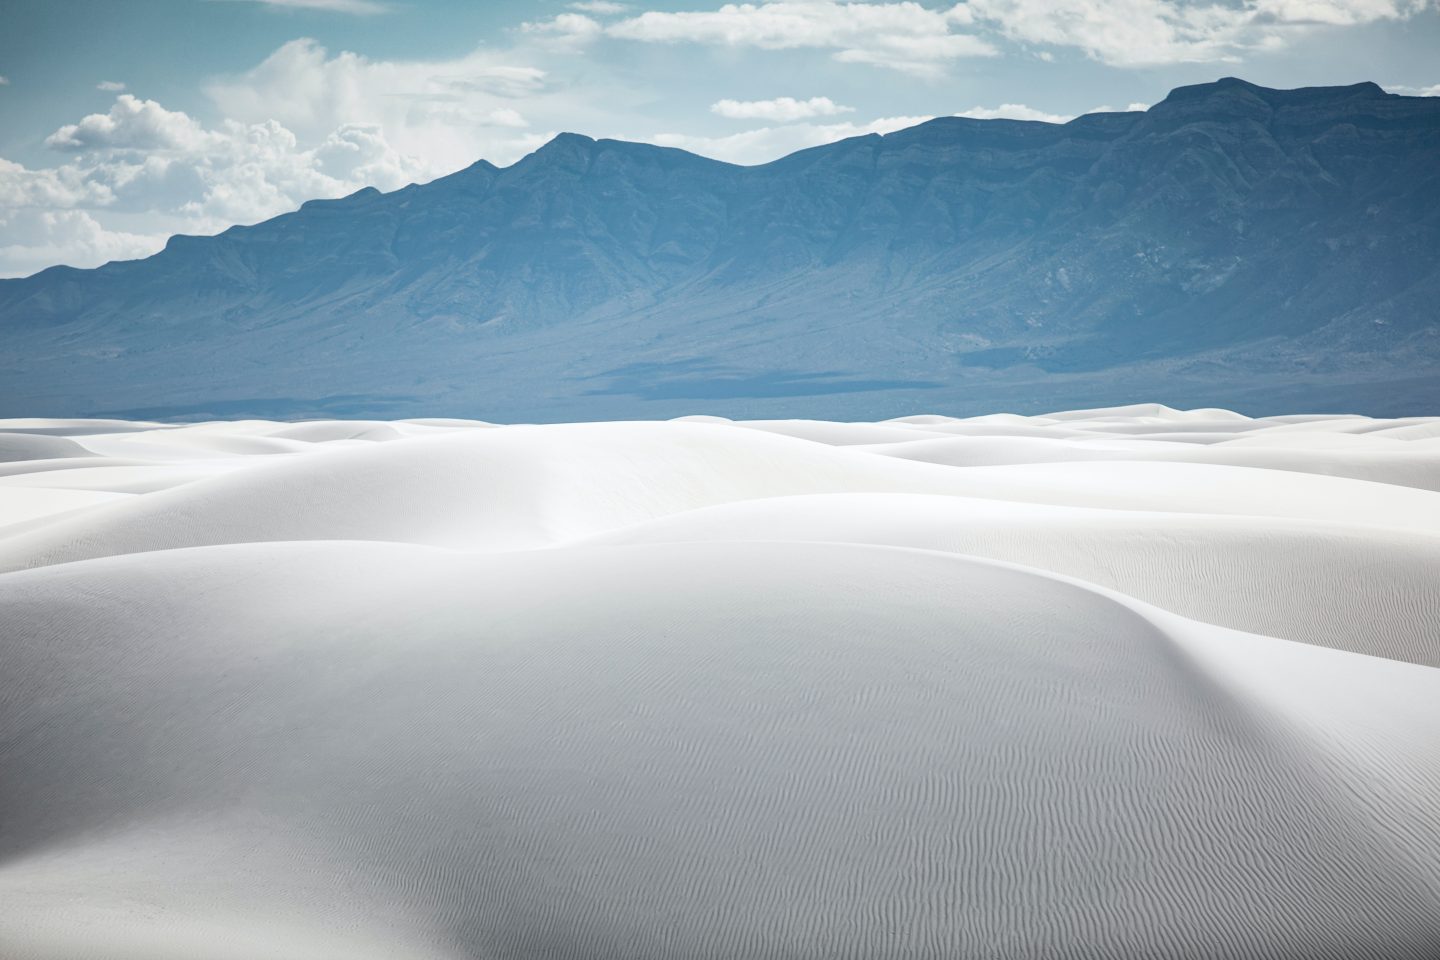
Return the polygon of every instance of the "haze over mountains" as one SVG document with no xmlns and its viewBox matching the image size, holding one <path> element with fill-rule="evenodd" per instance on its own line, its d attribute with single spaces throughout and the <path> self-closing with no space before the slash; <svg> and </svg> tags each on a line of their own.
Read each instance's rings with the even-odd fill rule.
<svg viewBox="0 0 1440 960">
<path fill-rule="evenodd" d="M 210 238 L 176 237 L 155 257 L 85 270 L 57 267 L 25 279 L 0 281 L 0 404 L 6 414 L 187 416 L 440 415 L 547 420 L 672 416 L 690 412 L 859 419 L 937 409 L 951 414 L 1119 402 L 1143 395 L 1182 405 L 1227 405 L 1258 414 L 1303 406 L 1392 415 L 1422 412 L 1440 401 L 1440 99 L 1387 95 L 1375 84 L 1279 91 L 1229 79 L 1177 90 L 1146 112 L 1087 115 L 1065 124 L 950 118 L 806 150 L 760 167 L 739 167 L 667 148 L 564 134 L 507 169 L 483 162 L 429 184 L 306 204 L 297 212 Z"/>
</svg>

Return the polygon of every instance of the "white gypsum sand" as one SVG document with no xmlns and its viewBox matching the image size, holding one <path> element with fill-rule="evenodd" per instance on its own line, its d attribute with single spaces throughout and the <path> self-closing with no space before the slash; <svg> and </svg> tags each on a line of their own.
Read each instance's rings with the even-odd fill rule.
<svg viewBox="0 0 1440 960">
<path fill-rule="evenodd" d="M 1440 930 L 1440 419 L 1269 418 L 1144 406 L 1030 417 L 913 417 L 881 423 L 679 421 L 500 427 L 463 421 L 156 424 L 107 421 L 0 421 L 0 956 L 8 960 L 458 960 L 742 958 L 1434 958 Z"/>
</svg>

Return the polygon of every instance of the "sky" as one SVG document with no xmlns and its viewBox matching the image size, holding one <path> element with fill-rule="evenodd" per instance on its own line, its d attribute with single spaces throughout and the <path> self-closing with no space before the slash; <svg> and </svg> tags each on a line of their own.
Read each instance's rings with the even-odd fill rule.
<svg viewBox="0 0 1440 960">
<path fill-rule="evenodd" d="M 57 263 L 83 267 L 149 255 L 175 233 L 207 234 L 291 211 L 310 198 L 343 196 L 367 185 L 387 191 L 452 172 L 482 158 L 507 166 L 562 131 L 664 144 L 740 164 L 764 163 L 800 148 L 869 132 L 889 132 L 944 114 L 1062 122 L 1085 111 L 1143 109 L 1175 87 L 1233 75 L 1274 88 L 1372 82 L 1405 95 L 1440 95 L 1440 0 L 968 0 L 962 3 L 807 0 L 737 3 L 698 0 L 532 0 L 0 0 L 0 276 L 24 276 Z"/>
</svg>

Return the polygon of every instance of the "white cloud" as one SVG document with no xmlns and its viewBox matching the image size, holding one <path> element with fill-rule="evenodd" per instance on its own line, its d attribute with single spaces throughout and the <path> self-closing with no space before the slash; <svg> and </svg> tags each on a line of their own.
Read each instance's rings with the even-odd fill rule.
<svg viewBox="0 0 1440 960">
<path fill-rule="evenodd" d="M 774 122 L 788 122 L 822 116 L 830 116 L 853 112 L 853 107 L 838 105 L 826 97 L 813 97 L 806 100 L 799 100 L 789 97 L 780 97 L 775 99 L 755 101 L 739 101 L 731 99 L 723 99 L 710 106 L 710 112 L 731 119 L 756 119 Z"/>
<path fill-rule="evenodd" d="M 1440 97 L 1440 83 L 1423 87 L 1419 87 L 1404 85 L 1393 84 L 1383 87 L 1389 92 L 1406 96 L 1423 96 Z"/>
<path fill-rule="evenodd" d="M 96 89 L 101 91 L 110 92 L 119 92 L 126 89 L 126 84 L 122 82 L 105 80 L 96 84 Z"/>
<path fill-rule="evenodd" d="M 1031 107 L 1025 104 L 1005 103 L 993 108 L 978 106 L 959 112 L 956 116 L 978 119 L 1008 119 L 1043 122 L 1060 124 L 1068 122 L 1081 114 L 1057 114 Z M 1116 107 L 1101 105 L 1083 111 L 1084 114 L 1125 112 L 1138 112 L 1147 110 L 1149 105 L 1144 103 L 1134 102 L 1125 107 Z"/>
<path fill-rule="evenodd" d="M 526 22 L 521 25 L 522 31 L 536 36 L 548 45 L 566 49 L 573 49 L 588 43 L 602 35 L 604 29 L 599 22 L 588 16 L 578 13 L 562 13 L 544 21 Z"/>
<path fill-rule="evenodd" d="M 1206 6 L 1183 6 L 1163 0 L 1112 0 L 1101 5 L 1087 0 L 971 0 L 970 6 L 977 17 L 994 24 L 1009 38 L 1022 42 L 1079 48 L 1092 58 L 1117 66 L 1139 66 L 1187 61 L 1212 61 L 1233 57 L 1249 14 L 1241 8 Z"/>
<path fill-rule="evenodd" d="M 213 81 L 205 90 L 221 114 L 247 124 L 275 119 L 305 142 L 316 142 L 346 122 L 379 126 L 394 149 L 424 159 L 436 173 L 457 169 L 483 157 L 497 163 L 511 162 L 528 151 L 527 141 L 509 132 L 521 127 L 532 112 L 558 106 L 565 123 L 573 123 L 574 97 L 554 90 L 545 70 L 487 49 L 445 61 L 376 61 L 347 51 L 331 55 L 313 40 L 299 39 L 285 44 L 249 72 Z M 526 116 L 521 116 L 516 101 L 523 98 Z"/>
<path fill-rule="evenodd" d="M 947 9 L 931 9 L 914 2 L 884 3 L 842 3 L 831 0 L 778 0 L 768 3 L 727 4 L 712 11 L 648 11 L 608 26 L 607 32 L 613 36 L 644 42 L 690 42 L 774 50 L 807 48 L 827 50 L 840 62 L 864 63 L 924 75 L 939 75 L 948 61 L 963 57 L 988 56 L 997 53 L 990 44 L 970 34 L 952 32 L 952 28 L 973 22 L 968 5 L 957 4 Z"/>
<path fill-rule="evenodd" d="M 1173 0 L 1034 0 L 969 0 L 968 6 L 978 23 L 996 29 L 1013 41 L 1077 48 L 1093 59 L 1121 68 L 1180 63 L 1236 60 L 1249 51 L 1275 49 L 1287 45 L 1295 31 L 1319 25 L 1350 25 L 1407 18 L 1428 7 L 1430 0 L 1249 0 L 1241 5 L 1184 3 Z"/>
<path fill-rule="evenodd" d="M 0 277 L 25 276 L 50 266 L 63 263 L 75 267 L 93 267 L 112 260 L 132 259 L 150 255 L 162 248 L 166 238 L 164 234 L 142 234 L 105 230 L 88 212 L 77 210 L 48 210 L 20 209 L 0 212 L 0 234 L 6 238 L 0 245 Z"/>
<path fill-rule="evenodd" d="M 1258 19 L 1291 24 L 1309 24 L 1346 26 L 1385 20 L 1407 19 L 1428 6 L 1428 0 L 1255 0 L 1254 9 Z"/>
<path fill-rule="evenodd" d="M 725 136 L 713 137 L 668 133 L 663 133 L 651 138 L 655 143 L 683 149 L 716 159 L 742 164 L 755 164 L 768 162 L 798 150 L 831 142 L 841 139 L 875 133 L 883 134 L 919 124 L 933 118 L 926 116 L 898 116 L 878 119 L 864 124 L 846 122 L 827 124 L 802 123 L 763 127 Z"/>
<path fill-rule="evenodd" d="M 89 114 L 78 123 L 62 126 L 46 139 L 45 144 L 54 149 L 68 151 L 107 149 L 155 150 L 160 149 L 193 149 L 201 146 L 204 136 L 199 124 L 183 113 L 168 111 L 155 101 L 139 99 L 129 94 L 121 94 L 107 114 Z"/>
<path fill-rule="evenodd" d="M 598 15 L 613 15 L 621 13 L 629 9 L 629 4 L 613 2 L 609 0 L 580 0 L 569 4 L 569 8 Z"/>
<path fill-rule="evenodd" d="M 310 39 L 286 43 L 248 72 L 217 78 L 204 88 L 220 121 L 203 123 L 195 116 L 131 94 L 120 94 L 108 109 L 60 126 L 47 138 L 57 163 L 42 170 L 0 160 L 0 217 L 13 219 L 18 211 L 83 212 L 89 220 L 32 218 L 25 238 L 7 231 L 0 273 L 24 272 L 41 262 L 20 249 L 31 245 L 58 260 L 90 264 L 121 250 L 139 249 L 133 237 L 175 233 L 212 233 L 236 223 L 251 223 L 295 208 L 307 199 L 345 195 L 365 185 L 387 190 L 454 171 L 483 157 L 503 166 L 534 150 L 560 128 L 615 135 L 638 125 L 635 114 L 615 115 L 612 104 L 642 102 L 641 96 L 602 73 L 582 84 L 555 82 L 541 63 L 572 63 L 563 53 L 543 50 L 517 31 L 517 45 L 433 61 L 374 60 L 347 52 L 332 55 Z M 60 256 L 66 242 L 74 252 Z"/>
<path fill-rule="evenodd" d="M 186 114 L 123 93 L 107 114 L 93 114 L 52 133 L 46 144 L 70 158 L 56 168 L 32 169 L 0 159 L 0 213 L 7 241 L 0 255 L 0 274 L 16 275 L 57 261 L 86 265 L 152 252 L 168 232 L 210 233 L 237 223 L 251 223 L 288 211 L 313 198 L 342 196 L 367 185 L 389 190 L 435 175 L 434 168 L 392 147 L 378 124 L 340 123 L 312 145 L 301 144 L 294 133 L 274 119 L 252 124 L 229 120 L 208 128 Z M 115 218 L 127 216 L 166 230 L 152 233 L 109 229 Z M 510 128 L 526 122 L 515 110 L 492 118 Z"/>
<path fill-rule="evenodd" d="M 977 106 L 957 114 L 957 116 L 979 119 L 1008 119 L 1057 123 L 1064 123 L 1073 119 L 1073 115 L 1053 114 L 1033 108 L 1023 104 L 1006 103 L 994 108 L 988 108 Z"/>
<path fill-rule="evenodd" d="M 3 75 L 0 75 L 0 86 L 3 86 L 11 84 L 9 78 Z"/>
<path fill-rule="evenodd" d="M 91 178 L 85 170 L 70 164 L 55 168 L 31 170 L 20 164 L 0 158 L 0 211 L 27 208 L 63 209 L 86 206 L 90 207 L 103 206 L 114 202 L 115 197 L 110 187 Z"/>
</svg>

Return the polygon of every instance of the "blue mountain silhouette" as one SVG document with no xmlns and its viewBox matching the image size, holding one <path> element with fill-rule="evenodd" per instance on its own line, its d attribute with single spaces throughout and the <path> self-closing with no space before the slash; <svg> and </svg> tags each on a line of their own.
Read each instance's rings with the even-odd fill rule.
<svg viewBox="0 0 1440 960">
<path fill-rule="evenodd" d="M 450 176 L 383 195 L 372 188 L 213 237 L 176 236 L 154 257 L 86 270 L 58 267 L 0 284 L 0 414 L 193 416 L 446 415 L 543 420 L 670 416 L 699 411 L 739 416 L 876 417 L 923 411 L 961 413 L 1156 400 L 1185 405 L 1227 404 L 1258 414 L 1305 406 L 1381 414 L 1434 411 L 1440 384 L 1440 99 L 1389 95 L 1373 84 L 1280 91 L 1228 79 L 1179 89 L 1146 112 L 1091 114 L 1064 124 L 949 118 L 809 149 L 761 166 L 741 167 L 655 146 L 563 134 L 506 169 L 481 161 Z"/>
</svg>

